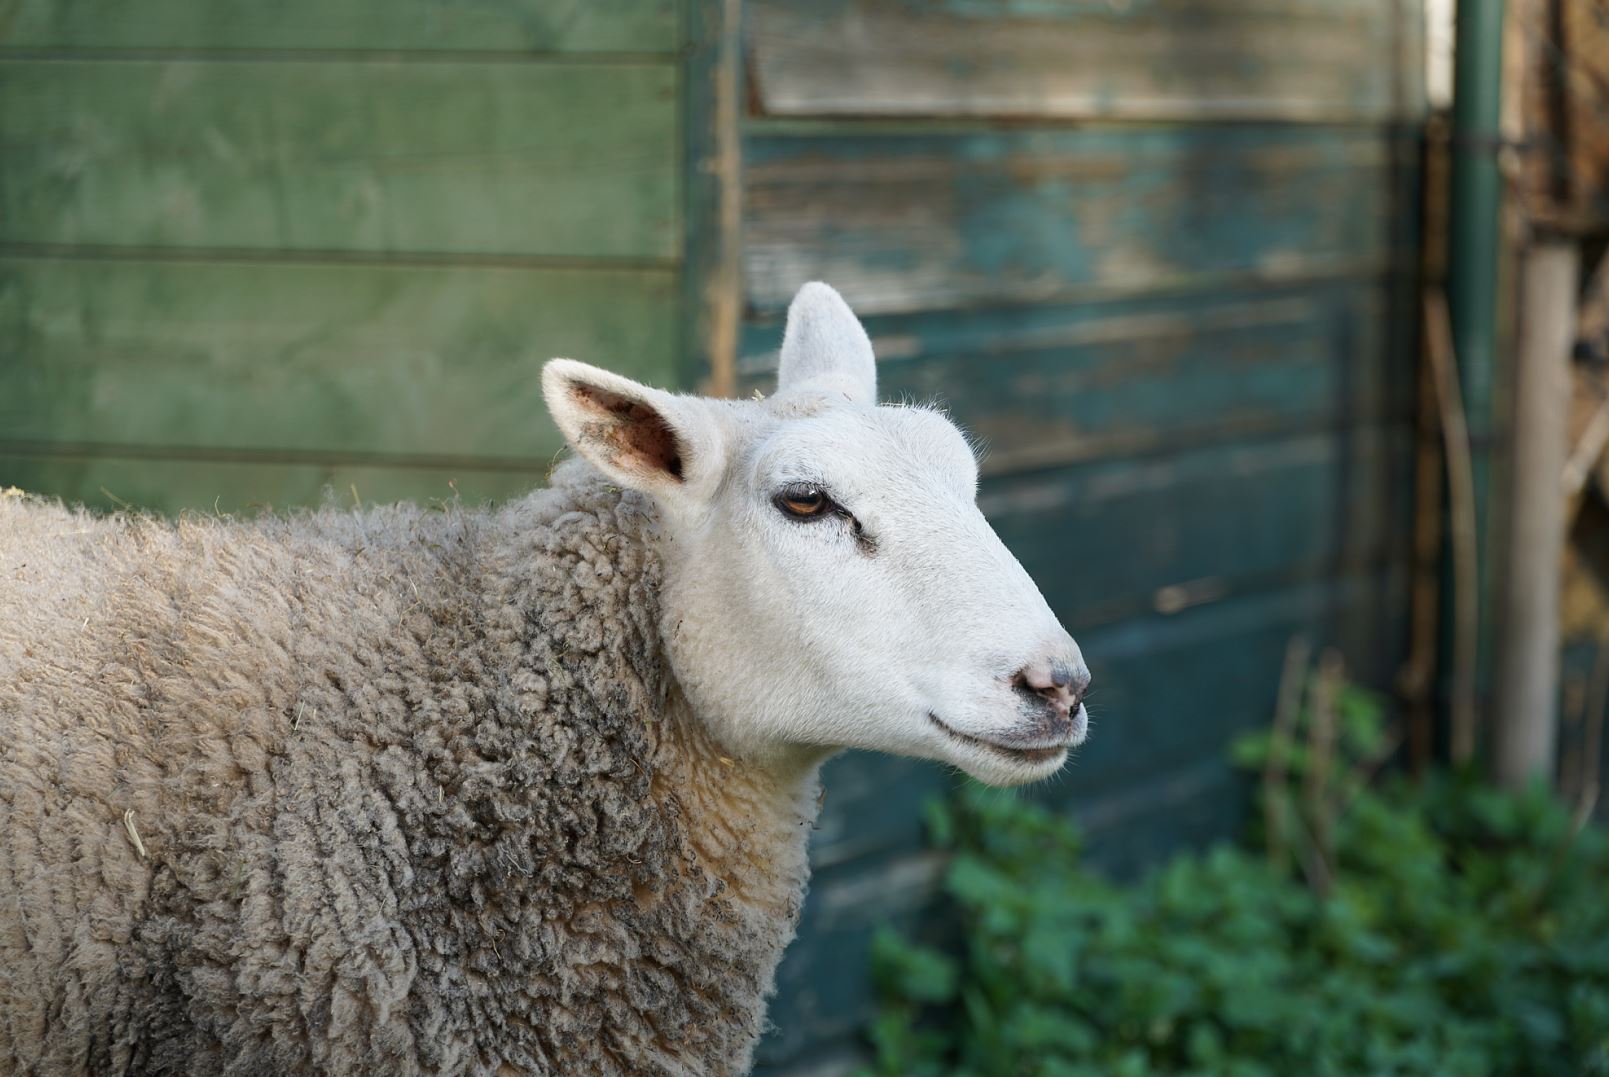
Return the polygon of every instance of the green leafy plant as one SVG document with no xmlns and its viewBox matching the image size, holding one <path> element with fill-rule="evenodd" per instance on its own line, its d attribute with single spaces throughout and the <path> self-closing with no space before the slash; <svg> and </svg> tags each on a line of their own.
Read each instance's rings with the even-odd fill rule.
<svg viewBox="0 0 1609 1077">
<path fill-rule="evenodd" d="M 1255 842 L 1177 857 L 1134 885 L 1117 886 L 1078 866 L 1079 837 L 1067 822 L 1032 801 L 973 786 L 929 810 L 933 842 L 952 853 L 944 885 L 964 928 L 959 950 L 935 950 L 885 930 L 874 940 L 873 963 L 882 1003 L 869 1032 L 879 1074 L 1070 1075 L 1609 1074 L 1609 842 L 1600 828 L 1583 827 L 1543 789 L 1508 796 L 1459 775 L 1435 774 L 1419 782 L 1375 774 L 1393 746 L 1380 701 L 1343 681 L 1336 660 L 1325 658 L 1317 676 L 1286 692 L 1275 727 L 1235 745 L 1234 759 L 1261 776 L 1262 814 Z"/>
</svg>

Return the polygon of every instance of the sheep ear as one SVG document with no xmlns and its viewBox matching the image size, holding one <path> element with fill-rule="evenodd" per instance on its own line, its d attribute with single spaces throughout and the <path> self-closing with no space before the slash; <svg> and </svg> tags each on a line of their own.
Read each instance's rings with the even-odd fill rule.
<svg viewBox="0 0 1609 1077">
<path fill-rule="evenodd" d="M 544 396 L 551 415 L 570 446 L 601 471 L 625 487 L 673 501 L 704 500 L 712 494 L 724 465 L 724 439 L 716 417 L 699 398 L 679 396 L 652 388 L 592 366 L 567 359 L 553 359 L 545 365 L 542 376 Z"/>
<path fill-rule="evenodd" d="M 833 288 L 821 282 L 805 283 L 790 304 L 780 358 L 779 391 L 803 385 L 839 393 L 855 403 L 876 403 L 876 376 L 873 350 L 866 332 L 845 301 Z"/>
</svg>

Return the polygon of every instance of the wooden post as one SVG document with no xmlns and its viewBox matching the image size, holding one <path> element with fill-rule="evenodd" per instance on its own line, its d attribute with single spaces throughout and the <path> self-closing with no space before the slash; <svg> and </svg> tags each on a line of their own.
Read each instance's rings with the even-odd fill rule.
<svg viewBox="0 0 1609 1077">
<path fill-rule="evenodd" d="M 1578 248 L 1574 242 L 1539 238 L 1523 253 L 1520 272 L 1519 351 L 1516 364 L 1510 542 L 1501 627 L 1504 640 L 1499 659 L 1496 705 L 1492 714 L 1493 775 L 1504 787 L 1517 788 L 1539 776 L 1552 781 L 1557 740 L 1560 633 L 1560 588 L 1565 535 L 1564 474 L 1567 457 L 1569 358 L 1575 329 L 1579 264 Z"/>
<path fill-rule="evenodd" d="M 736 390 L 736 365 L 742 301 L 741 252 L 742 193 L 741 136 L 742 56 L 740 42 L 742 0 L 691 0 L 688 7 L 688 52 L 684 98 L 688 189 L 683 293 L 688 311 L 683 335 L 688 381 L 706 395 L 730 397 Z"/>
</svg>

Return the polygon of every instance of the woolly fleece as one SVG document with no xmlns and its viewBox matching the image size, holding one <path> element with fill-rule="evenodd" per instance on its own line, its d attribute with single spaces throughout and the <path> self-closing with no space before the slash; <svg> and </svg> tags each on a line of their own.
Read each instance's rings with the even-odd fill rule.
<svg viewBox="0 0 1609 1077">
<path fill-rule="evenodd" d="M 575 461 L 556 471 L 552 488 L 492 511 L 395 507 L 237 520 L 91 515 L 32 497 L 0 497 L 0 1064 L 5 1073 L 731 1073 L 748 1069 L 779 957 L 793 934 L 807 878 L 806 839 L 818 801 L 815 774 L 784 781 L 724 758 L 683 704 L 662 655 L 655 507 Z"/>
</svg>

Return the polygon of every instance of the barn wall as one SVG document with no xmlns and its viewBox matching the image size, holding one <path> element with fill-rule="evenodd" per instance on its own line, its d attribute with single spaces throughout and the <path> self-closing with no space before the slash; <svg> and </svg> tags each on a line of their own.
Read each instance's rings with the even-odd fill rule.
<svg viewBox="0 0 1609 1077">
<path fill-rule="evenodd" d="M 829 279 L 867 316 L 886 397 L 939 398 L 988 444 L 981 504 L 1085 648 L 1096 676 L 1093 741 L 1047 794 L 1090 830 L 1103 863 L 1133 869 L 1180 842 L 1222 835 L 1236 821 L 1240 794 L 1221 762 L 1226 738 L 1269 714 L 1285 640 L 1295 631 L 1334 638 L 1365 678 L 1386 684 L 1402 652 L 1412 385 L 1411 284 L 1420 93 L 1418 0 L 751 0 L 744 12 L 740 392 L 769 386 L 786 299 L 803 279 Z M 537 369 L 550 354 L 587 359 L 658 384 L 692 386 L 708 377 L 690 297 L 717 276 L 707 56 L 685 46 L 720 39 L 721 0 L 285 0 L 16 0 L 0 11 L 0 481 L 92 503 L 175 509 L 309 503 L 326 487 L 363 499 L 508 496 L 539 482 L 559 444 L 538 398 Z M 785 961 L 764 1061 L 774 1074 L 848 1065 L 869 1003 L 864 947 L 876 923 L 919 916 L 941 865 L 921 851 L 920 803 L 952 780 L 930 765 L 851 754 L 831 764 L 802 936 Z"/>
<path fill-rule="evenodd" d="M 165 510 L 315 502 L 324 486 L 364 499 L 507 496 L 539 482 L 559 444 L 541 403 L 537 370 L 550 355 L 573 355 L 658 383 L 683 384 L 681 276 L 685 243 L 683 155 L 683 23 L 680 0 L 389 0 L 256 2 L 252 0 L 17 0 L 0 13 L 0 481 L 105 506 L 126 502 Z"/>
<path fill-rule="evenodd" d="M 1403 654 L 1412 406 L 1418 126 L 1423 112 L 1419 5 L 1384 0 L 940 0 L 752 0 L 744 24 L 749 112 L 744 131 L 744 323 L 737 367 L 744 390 L 769 387 L 786 300 L 801 279 L 828 279 L 867 317 L 885 398 L 937 399 L 987 444 L 981 505 L 1083 646 L 1095 676 L 1092 741 L 1045 794 L 1089 831 L 1097 860 L 1132 871 L 1181 843 L 1220 837 L 1237 823 L 1244 795 L 1223 761 L 1228 738 L 1270 716 L 1286 640 L 1297 632 L 1336 641 L 1363 679 L 1387 686 Z M 798 942 L 785 960 L 763 1059 L 768 1073 L 837 1072 L 856 1058 L 855 1029 L 870 1007 L 864 950 L 876 924 L 921 919 L 941 865 L 921 848 L 920 804 L 953 780 L 929 764 L 851 754 L 828 765 L 826 810 L 815 839 L 816 876 Z"/>
</svg>

